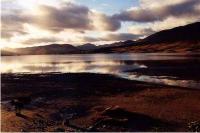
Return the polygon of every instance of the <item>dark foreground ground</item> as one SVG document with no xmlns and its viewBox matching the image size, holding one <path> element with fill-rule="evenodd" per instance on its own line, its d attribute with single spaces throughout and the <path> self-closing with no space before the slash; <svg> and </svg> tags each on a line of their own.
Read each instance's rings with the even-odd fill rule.
<svg viewBox="0 0 200 133">
<path fill-rule="evenodd" d="M 81 74 L 17 74 L 1 74 L 1 98 L 1 130 L 4 131 L 200 131 L 200 91 L 196 90 L 149 84 L 143 82 L 131 81 L 115 77 L 110 75 L 94 74 L 83 73 Z M 10 101 L 15 99 L 24 99 L 20 101 L 24 104 L 21 115 L 16 116 L 14 108 Z"/>
</svg>

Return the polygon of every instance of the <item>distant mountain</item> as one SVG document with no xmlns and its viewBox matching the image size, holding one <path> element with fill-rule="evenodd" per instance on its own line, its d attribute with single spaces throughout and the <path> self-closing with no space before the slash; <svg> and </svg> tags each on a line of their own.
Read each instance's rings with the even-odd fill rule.
<svg viewBox="0 0 200 133">
<path fill-rule="evenodd" d="M 96 49 L 103 48 L 113 47 L 120 46 L 126 44 L 131 44 L 129 43 L 134 41 L 129 40 L 128 41 L 122 42 L 117 42 L 109 44 L 97 45 L 99 46 L 90 43 L 84 44 L 76 47 L 79 49 L 85 51 L 98 50 Z"/>
<path fill-rule="evenodd" d="M 1 48 L 1 55 L 3 56 L 7 56 L 18 55 L 13 52 L 11 52 L 8 50 L 4 50 L 6 49 L 2 50 Z"/>
<path fill-rule="evenodd" d="M 69 44 L 54 44 L 43 46 L 32 47 L 13 49 L 5 49 L 1 50 L 1 55 L 31 55 L 52 54 L 71 54 L 92 53 L 112 53 L 133 52 L 186 52 L 200 52 L 200 22 L 196 22 L 196 23 L 186 25 L 167 30 L 164 30 L 151 35 L 143 39 L 142 39 L 135 41 L 129 40 L 122 42 L 115 42 L 115 43 L 96 46 L 96 45 L 90 43 L 79 46 L 76 47 Z"/>
<path fill-rule="evenodd" d="M 42 46 L 29 47 L 23 48 L 6 48 L 2 50 L 1 51 L 1 55 L 4 56 L 21 55 L 37 55 L 60 54 L 76 54 L 89 53 L 94 50 L 97 49 L 105 47 L 118 46 L 122 45 L 122 43 L 121 42 L 117 42 L 117 43 L 101 45 L 102 46 L 97 46 L 93 44 L 88 43 L 86 44 L 81 45 L 76 47 L 72 45 L 68 44 L 53 44 Z"/>
<path fill-rule="evenodd" d="M 109 44 L 107 44 L 99 45 L 98 48 L 102 48 L 115 47 L 121 46 L 133 43 L 133 41 L 132 40 L 128 40 L 126 41 L 122 41 L 116 42 Z"/>
<path fill-rule="evenodd" d="M 99 47 L 95 45 L 90 43 L 86 43 L 88 44 L 84 44 L 76 47 L 79 49 L 82 50 L 93 50 L 98 48 Z"/>
<path fill-rule="evenodd" d="M 128 43 L 125 41 L 126 42 L 122 42 L 121 41 L 122 45 L 113 47 L 103 48 L 93 51 L 95 53 L 101 53 L 130 52 L 200 52 L 200 22 L 196 22 L 196 23 L 186 25 L 167 30 L 164 30 L 151 35 L 143 39 L 141 39 L 137 41 L 133 41 Z"/>
<path fill-rule="evenodd" d="M 40 46 L 32 47 L 22 48 L 10 49 L 6 49 L 1 51 L 1 55 L 34 55 L 51 54 L 70 54 L 81 53 L 81 51 L 77 48 L 71 45 L 67 44 L 50 44 L 52 45 Z"/>
</svg>

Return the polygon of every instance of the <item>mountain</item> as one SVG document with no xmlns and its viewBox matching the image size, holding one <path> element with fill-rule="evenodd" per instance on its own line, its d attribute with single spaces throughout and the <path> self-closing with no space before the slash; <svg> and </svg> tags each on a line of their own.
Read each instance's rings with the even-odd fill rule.
<svg viewBox="0 0 200 133">
<path fill-rule="evenodd" d="M 90 43 L 86 43 L 88 44 L 84 44 L 76 47 L 79 49 L 82 50 L 93 50 L 98 48 L 99 47 L 95 45 Z"/>
<path fill-rule="evenodd" d="M 11 50 L 7 50 L 3 49 L 3 51 L 1 48 L 1 55 L 4 56 L 9 56 L 18 55 L 16 54 L 15 53 L 10 51 Z"/>
<path fill-rule="evenodd" d="M 107 44 L 99 45 L 98 48 L 102 48 L 115 47 L 121 46 L 125 45 L 130 44 L 134 41 L 131 40 L 127 40 L 127 41 L 122 42 L 124 41 L 115 42 L 110 44 Z"/>
<path fill-rule="evenodd" d="M 200 52 L 200 22 L 196 22 L 196 23 L 189 24 L 184 26 L 182 26 L 167 30 L 164 30 L 151 35 L 143 39 L 137 40 L 139 41 L 135 41 L 129 42 L 127 45 L 126 41 L 120 46 L 109 47 L 107 48 L 102 48 L 92 52 L 97 53 L 101 53 L 130 52 Z"/>
<path fill-rule="evenodd" d="M 106 44 L 102 46 L 97 46 L 93 44 L 88 43 L 86 44 L 81 45 L 76 47 L 72 45 L 68 44 L 53 44 L 42 46 L 29 47 L 23 48 L 5 48 L 1 50 L 1 55 L 4 56 L 24 55 L 34 55 L 57 54 L 74 54 L 89 53 L 93 50 L 105 47 L 118 46 L 120 46 L 121 42 L 117 42 L 117 43 L 110 44 Z"/>
<path fill-rule="evenodd" d="M 81 51 L 77 48 L 71 45 L 67 44 L 53 44 L 44 46 L 29 47 L 23 48 L 9 49 L 5 49 L 1 51 L 1 55 L 35 55 L 52 54 L 70 54 L 81 53 Z"/>
<path fill-rule="evenodd" d="M 172 29 L 166 30 L 161 31 L 149 36 L 150 37 L 145 38 L 143 41 L 147 43 L 161 43 L 170 42 L 185 41 L 189 41 L 200 40 L 200 22 L 198 22 L 184 26 L 177 27 Z"/>
<path fill-rule="evenodd" d="M 164 30 L 151 35 L 143 39 L 142 39 L 135 41 L 129 40 L 122 42 L 116 42 L 111 44 L 107 44 L 98 46 L 91 44 L 90 43 L 79 46 L 76 47 L 69 44 L 54 44 L 43 46 L 29 47 L 25 48 L 9 49 L 5 49 L 1 50 L 1 55 L 31 55 L 52 54 L 71 54 L 92 53 L 112 53 L 133 52 L 147 52 L 145 53 L 152 52 L 200 52 L 200 22 L 196 22 L 196 23 L 189 24 L 184 26 L 177 27 L 172 29 Z"/>
<path fill-rule="evenodd" d="M 84 44 L 76 47 L 79 49 L 88 52 L 86 51 L 96 50 L 100 48 L 105 48 L 109 47 L 120 46 L 126 44 L 127 41 L 127 45 L 130 41 L 133 42 L 130 40 L 123 42 L 117 42 L 109 44 L 97 45 L 99 46 L 90 43 Z"/>
</svg>

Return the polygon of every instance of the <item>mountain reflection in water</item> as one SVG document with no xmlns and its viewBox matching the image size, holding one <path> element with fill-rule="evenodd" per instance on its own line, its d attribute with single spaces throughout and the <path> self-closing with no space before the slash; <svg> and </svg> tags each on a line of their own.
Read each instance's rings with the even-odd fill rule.
<svg viewBox="0 0 200 133">
<path fill-rule="evenodd" d="M 136 80 L 155 83 L 171 85 L 186 87 L 191 88 L 200 88 L 200 54 L 175 54 L 171 53 L 169 54 L 163 53 L 143 53 L 145 54 L 139 53 L 141 54 L 96 54 L 74 55 L 40 55 L 18 56 L 3 56 L 1 59 L 1 73 L 84 73 L 82 72 L 96 73 L 113 74 L 125 78 L 132 80 Z"/>
</svg>

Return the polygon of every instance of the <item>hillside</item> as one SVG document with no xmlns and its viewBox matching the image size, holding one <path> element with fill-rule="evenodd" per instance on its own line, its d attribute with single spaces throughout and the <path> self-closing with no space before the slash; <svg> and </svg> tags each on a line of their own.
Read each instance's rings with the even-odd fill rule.
<svg viewBox="0 0 200 133">
<path fill-rule="evenodd" d="M 95 51 L 92 52 L 97 53 L 102 53 L 129 52 L 200 52 L 200 22 L 198 22 L 184 26 L 177 27 L 172 29 L 166 30 L 161 31 L 151 35 L 143 39 L 136 41 L 132 41 L 132 43 L 126 44 L 124 41 L 124 45 L 113 47 L 99 49 Z"/>
<path fill-rule="evenodd" d="M 44 46 L 30 47 L 24 48 L 10 49 L 6 49 L 1 51 L 1 55 L 40 55 L 45 54 L 43 55 L 48 54 L 70 54 L 81 53 L 81 51 L 77 48 L 71 45 L 67 44 L 53 44 Z"/>
<path fill-rule="evenodd" d="M 68 44 L 52 44 L 44 46 L 29 47 L 25 48 L 11 49 L 7 49 L 1 50 L 1 55 L 31 55 L 52 54 L 71 54 L 92 53 L 113 53 L 134 52 L 138 52 L 136 53 L 144 52 L 148 53 L 153 52 L 200 52 L 200 22 L 196 22 L 196 23 L 191 24 L 174 28 L 173 29 L 165 30 L 158 32 L 147 37 L 146 38 L 135 41 L 128 40 L 123 42 L 116 42 L 112 44 L 108 44 L 97 46 L 93 44 L 88 43 L 88 44 L 81 45 L 76 47 L 72 45 Z"/>
<path fill-rule="evenodd" d="M 90 43 L 86 43 L 88 44 L 84 44 L 76 47 L 79 49 L 82 50 L 93 50 L 98 48 L 99 47 L 95 45 Z"/>
</svg>

